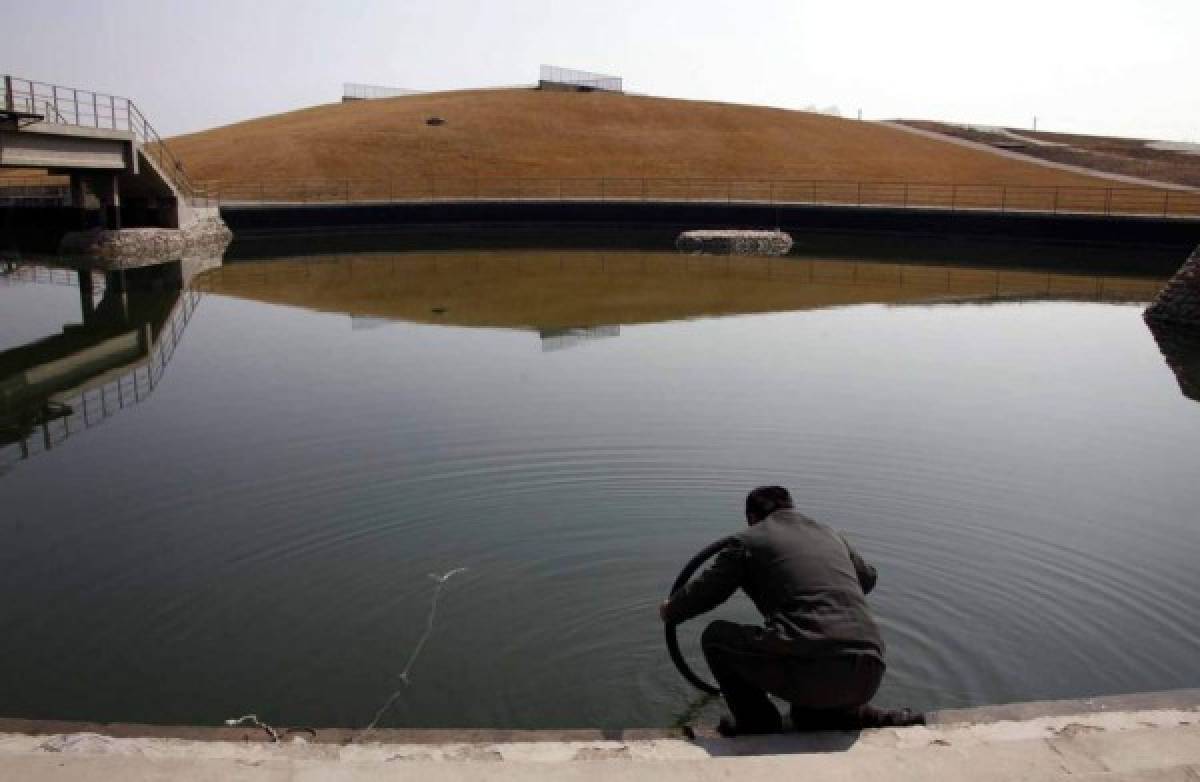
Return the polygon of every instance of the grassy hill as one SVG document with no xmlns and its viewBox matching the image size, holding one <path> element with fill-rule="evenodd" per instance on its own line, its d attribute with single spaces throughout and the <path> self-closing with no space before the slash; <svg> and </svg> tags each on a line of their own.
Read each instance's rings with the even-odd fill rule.
<svg viewBox="0 0 1200 782">
<path fill-rule="evenodd" d="M 1107 181 L 1055 170 L 914 135 L 882 125 L 782 109 L 604 93 L 549 92 L 526 88 L 447 92 L 319 106 L 177 137 L 169 141 L 194 180 L 230 182 L 450 177 L 651 177 L 825 180 L 1026 185 L 1106 185 Z M 443 118 L 443 125 L 428 125 L 427 118 Z"/>
</svg>

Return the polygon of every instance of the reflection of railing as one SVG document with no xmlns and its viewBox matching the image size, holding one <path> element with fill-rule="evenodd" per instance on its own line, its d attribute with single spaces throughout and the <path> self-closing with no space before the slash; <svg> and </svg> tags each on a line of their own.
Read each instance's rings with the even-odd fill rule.
<svg viewBox="0 0 1200 782">
<path fill-rule="evenodd" d="M 87 383 L 74 390 L 52 395 L 48 401 L 44 414 L 33 432 L 14 443 L 0 446 L 0 472 L 16 461 L 26 459 L 59 446 L 73 436 L 103 423 L 117 413 L 147 399 L 160 382 L 202 295 L 197 291 L 188 289 L 181 292 L 179 300 L 159 329 L 158 338 L 152 343 L 147 357 L 114 377 L 105 378 L 99 382 Z"/>
<path fill-rule="evenodd" d="M 0 285 L 33 284 L 51 284 L 75 287 L 79 286 L 78 271 L 64 268 L 23 264 L 0 264 Z M 104 274 L 97 272 L 91 272 L 93 293 L 98 294 L 104 290 L 106 282 Z"/>
<path fill-rule="evenodd" d="M 269 204 L 506 201 L 694 202 L 705 203 L 828 206 L 1011 213 L 1125 215 L 1172 217 L 1200 217 L 1200 192 L 1136 187 L 1095 187 L 791 180 L 599 177 L 591 178 L 433 177 L 366 180 L 292 180 L 209 183 L 209 188 L 225 203 Z"/>
<path fill-rule="evenodd" d="M 192 202 L 207 201 L 207 194 L 193 186 L 182 165 L 134 103 L 127 98 L 45 83 L 4 75 L 0 87 L 0 110 L 41 115 L 44 123 L 126 131 L 132 133 L 140 144 L 143 153 L 155 161 L 163 175 L 169 179 L 182 197 Z"/>
</svg>

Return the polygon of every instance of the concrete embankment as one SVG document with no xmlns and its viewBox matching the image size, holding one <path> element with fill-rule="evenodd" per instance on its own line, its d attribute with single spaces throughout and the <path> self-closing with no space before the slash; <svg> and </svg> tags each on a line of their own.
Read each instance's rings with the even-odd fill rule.
<svg viewBox="0 0 1200 782">
<path fill-rule="evenodd" d="M 468 225 L 566 227 L 604 227 L 610 230 L 655 229 L 664 233 L 669 243 L 682 231 L 710 228 L 733 228 L 786 231 L 794 236 L 808 232 L 870 232 L 922 236 L 981 236 L 1029 241 L 1096 242 L 1185 247 L 1189 249 L 1200 242 L 1200 219 L 1153 216 L 1119 216 L 1009 212 L 964 209 L 837 206 L 732 202 L 547 201 L 542 200 L 321 204 L 221 204 L 221 215 L 238 238 L 258 233 L 416 226 L 454 227 Z"/>
<path fill-rule="evenodd" d="M 951 780 L 1176 780 L 1200 780 L 1200 689 L 1083 700 L 1018 704 L 933 714 L 928 727 L 722 739 L 707 734 L 691 740 L 656 731 L 605 732 L 381 731 L 357 742 L 350 731 L 293 732 L 276 744 L 260 729 L 153 728 L 145 726 L 85 726 L 0 719 L 0 780 L 246 780 L 366 780 L 404 778 L 427 780 L 677 780 L 742 779 Z"/>
</svg>

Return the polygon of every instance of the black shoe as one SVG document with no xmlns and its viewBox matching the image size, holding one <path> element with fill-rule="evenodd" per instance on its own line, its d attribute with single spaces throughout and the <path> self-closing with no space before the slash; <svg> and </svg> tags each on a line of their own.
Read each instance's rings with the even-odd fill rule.
<svg viewBox="0 0 1200 782">
<path fill-rule="evenodd" d="M 904 708 L 899 710 L 890 710 L 887 712 L 888 716 L 888 726 L 893 727 L 902 727 L 926 725 L 926 718 L 924 712 L 915 712 L 908 708 Z"/>
<path fill-rule="evenodd" d="M 790 714 L 790 718 L 793 729 L 799 732 L 814 732 L 852 730 L 862 727 L 860 718 L 856 709 L 845 710 L 831 709 L 798 709 L 793 707 Z"/>
<path fill-rule="evenodd" d="M 860 727 L 867 728 L 896 727 L 906 727 L 926 724 L 925 714 L 921 712 L 915 712 L 908 708 L 896 710 L 886 710 L 867 705 L 858 708 L 858 715 Z"/>
<path fill-rule="evenodd" d="M 750 735 L 764 735 L 782 732 L 782 724 L 771 726 L 766 725 L 760 726 L 749 726 L 743 727 L 738 725 L 733 718 L 727 715 L 722 715 L 716 727 L 716 732 L 721 736 L 727 738 Z"/>
</svg>

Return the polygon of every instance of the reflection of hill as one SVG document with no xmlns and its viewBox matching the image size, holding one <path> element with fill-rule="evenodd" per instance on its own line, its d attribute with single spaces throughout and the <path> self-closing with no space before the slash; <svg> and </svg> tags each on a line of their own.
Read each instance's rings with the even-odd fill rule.
<svg viewBox="0 0 1200 782">
<path fill-rule="evenodd" d="M 691 318 L 801 310 L 871 303 L 895 304 L 1006 298 L 1071 298 L 1117 300 L 1149 300 L 1162 283 L 1146 279 L 1106 278 L 937 266 L 667 254 L 508 252 L 467 254 L 332 255 L 226 265 L 197 277 L 197 284 L 210 292 L 364 318 L 381 318 L 467 326 L 525 328 L 545 330 L 667 321 Z"/>
</svg>

